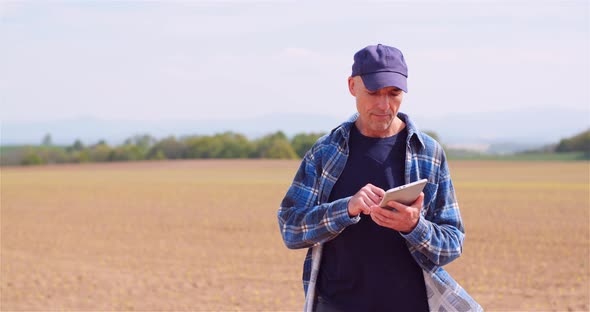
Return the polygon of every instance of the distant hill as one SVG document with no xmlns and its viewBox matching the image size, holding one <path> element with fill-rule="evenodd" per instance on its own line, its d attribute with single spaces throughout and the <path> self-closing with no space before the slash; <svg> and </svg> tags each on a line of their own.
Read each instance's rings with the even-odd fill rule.
<svg viewBox="0 0 590 312">
<path fill-rule="evenodd" d="M 333 117 L 309 114 L 270 114 L 259 117 L 239 120 L 172 120 L 150 121 L 124 120 L 105 120 L 89 117 L 43 122 L 1 123 L 1 145 L 40 144 L 43 137 L 50 132 L 54 144 L 70 145 L 77 139 L 89 144 L 104 140 L 113 145 L 120 144 L 126 139 L 137 134 L 149 134 L 158 138 L 163 138 L 169 136 L 210 135 L 230 131 L 240 133 L 252 138 L 256 138 L 278 131 L 282 131 L 291 137 L 297 133 L 326 132 L 338 124 L 339 120 Z"/>
<path fill-rule="evenodd" d="M 539 146 L 559 142 L 562 138 L 572 136 L 590 127 L 590 110 L 574 110 L 562 109 L 548 110 L 540 110 L 501 112 L 456 114 L 433 118 L 428 118 L 417 116 L 413 117 L 422 128 L 428 128 L 438 133 L 445 144 L 494 144 L 498 145 L 515 144 L 525 145 L 516 148 L 529 148 L 535 145 Z"/>
<path fill-rule="evenodd" d="M 559 143 L 555 148 L 555 152 L 582 152 L 590 156 L 590 129 L 587 130 L 572 137 L 562 139 Z"/>
<path fill-rule="evenodd" d="M 149 134 L 160 139 L 172 135 L 179 137 L 187 135 L 210 135 L 226 131 L 232 131 L 254 138 L 281 130 L 290 137 L 298 133 L 327 132 L 344 120 L 335 117 L 310 114 L 275 113 L 253 118 L 229 120 L 172 120 L 150 121 L 116 120 L 103 120 L 89 117 L 83 118 L 41 122 L 2 122 L 0 136 L 2 145 L 27 144 L 39 144 L 45 134 L 50 133 L 54 144 L 68 145 L 79 139 L 88 145 L 104 139 L 110 144 L 120 144 L 126 139 L 137 134 Z M 557 110 L 519 111 L 496 113 L 470 113 L 447 115 L 442 114 L 437 118 L 411 115 L 422 130 L 431 130 L 438 134 L 442 143 L 448 145 L 473 146 L 477 149 L 487 146 L 490 152 L 509 153 L 532 149 L 557 142 L 563 138 L 576 134 L 590 127 L 590 110 Z"/>
<path fill-rule="evenodd" d="M 477 149 L 465 148 L 459 145 L 446 145 L 447 156 L 452 159 L 485 159 L 508 160 L 524 160 L 528 161 L 539 160 L 543 160 L 547 161 L 554 160 L 566 161 L 579 160 L 590 160 L 590 129 L 569 137 L 563 138 L 558 142 L 538 147 L 525 149 L 526 145 L 512 144 L 500 144 L 482 145 Z"/>
</svg>

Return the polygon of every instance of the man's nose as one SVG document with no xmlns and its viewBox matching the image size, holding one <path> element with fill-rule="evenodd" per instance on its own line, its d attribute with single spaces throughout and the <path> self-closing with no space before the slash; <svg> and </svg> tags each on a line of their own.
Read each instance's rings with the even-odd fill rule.
<svg viewBox="0 0 590 312">
<path fill-rule="evenodd" d="M 378 107 L 381 109 L 386 109 L 389 105 L 389 95 L 387 94 L 382 95 L 378 96 L 377 103 Z"/>
</svg>

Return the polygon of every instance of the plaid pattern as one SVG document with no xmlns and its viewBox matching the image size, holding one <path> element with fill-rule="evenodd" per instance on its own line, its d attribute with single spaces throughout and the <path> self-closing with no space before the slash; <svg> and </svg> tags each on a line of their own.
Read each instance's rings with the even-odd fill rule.
<svg viewBox="0 0 590 312">
<path fill-rule="evenodd" d="M 423 270 L 429 306 L 431 311 L 479 311 L 483 309 L 441 268 L 461 255 L 464 236 L 464 230 L 448 167 L 443 149 L 436 141 L 418 130 L 406 114 L 397 114 L 406 124 L 408 132 L 406 152 L 405 177 L 406 184 L 426 177 L 429 181 L 424 190 L 425 196 L 421 217 L 415 229 L 410 233 L 403 236 L 413 257 Z M 292 183 L 281 203 L 278 213 L 278 220 L 282 236 L 287 247 L 292 249 L 308 248 L 303 270 L 303 284 L 306 295 L 305 310 L 311 310 L 315 296 L 315 287 L 322 251 L 322 244 L 334 238 L 348 226 L 359 222 L 360 217 L 349 217 L 347 208 L 350 197 L 328 202 L 329 194 L 345 166 L 348 155 L 348 143 L 350 130 L 359 115 L 355 113 L 353 117 L 336 128 L 329 134 L 319 139 L 304 157 Z"/>
</svg>

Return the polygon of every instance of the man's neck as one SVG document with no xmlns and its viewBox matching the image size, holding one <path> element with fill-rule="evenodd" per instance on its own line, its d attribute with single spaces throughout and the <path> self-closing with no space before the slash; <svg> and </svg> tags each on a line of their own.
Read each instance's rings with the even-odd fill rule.
<svg viewBox="0 0 590 312">
<path fill-rule="evenodd" d="M 381 131 L 372 131 L 363 126 L 361 121 L 357 119 L 355 123 L 358 130 L 365 136 L 369 137 L 373 137 L 384 138 L 393 136 L 397 134 L 403 130 L 406 126 L 405 122 L 396 116 L 392 121 L 388 128 Z"/>
</svg>

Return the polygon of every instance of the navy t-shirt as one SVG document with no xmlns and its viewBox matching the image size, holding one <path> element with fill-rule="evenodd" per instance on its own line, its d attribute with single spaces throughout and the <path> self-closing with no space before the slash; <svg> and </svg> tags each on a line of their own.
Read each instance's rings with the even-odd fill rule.
<svg viewBox="0 0 590 312">
<path fill-rule="evenodd" d="M 361 221 L 348 227 L 334 239 L 324 244 L 318 281 L 318 293 L 325 301 L 343 311 L 428 311 L 428 307 L 422 270 L 411 256 L 404 238 L 397 231 L 377 225 L 369 215 L 361 214 Z M 385 190 L 404 184 L 404 173 L 407 131 L 405 127 L 399 134 L 385 138 L 375 138 L 363 136 L 354 125 L 351 130 L 349 145 L 349 156 L 345 167 L 330 195 L 330 201 L 351 196 L 368 183 L 372 184 Z"/>
</svg>

